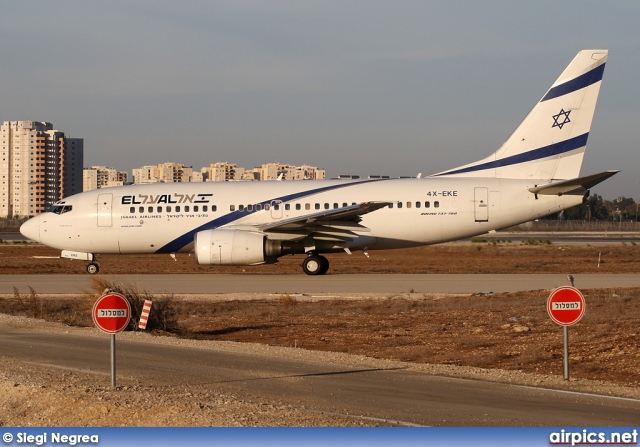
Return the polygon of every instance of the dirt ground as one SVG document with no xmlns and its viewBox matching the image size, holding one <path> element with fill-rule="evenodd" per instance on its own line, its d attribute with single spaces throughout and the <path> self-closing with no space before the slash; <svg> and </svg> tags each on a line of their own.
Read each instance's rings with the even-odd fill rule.
<svg viewBox="0 0 640 447">
<path fill-rule="evenodd" d="M 221 299 L 192 301 L 165 296 L 165 332 L 179 337 L 261 343 L 280 346 L 295 346 L 313 350 L 343 352 L 411 362 L 448 364 L 562 375 L 562 329 L 548 318 L 545 305 L 549 290 L 486 296 L 439 296 L 418 294 L 370 296 L 362 299 L 316 298 L 288 295 L 253 297 L 249 302 L 228 297 Z M 333 272 L 346 273 L 380 272 L 385 273 L 570 273 L 576 275 L 579 284 L 579 273 L 640 273 L 640 247 L 633 244 L 606 246 L 560 246 L 544 243 L 535 245 L 507 244 L 452 244 L 414 249 L 371 253 L 371 258 L 342 255 L 330 256 Z M 588 309 L 582 321 L 571 329 L 571 353 L 576 376 L 634 386 L 640 384 L 640 350 L 638 289 L 584 290 Z M 168 256 L 102 256 L 102 272 L 117 273 L 201 272 L 299 273 L 300 257 L 287 257 L 278 265 L 215 268 L 198 266 L 185 255 L 174 261 Z M 57 252 L 41 246 L 23 245 L 0 247 L 0 273 L 81 273 L 84 262 L 53 258 Z M 37 297 L 39 316 L 69 324 L 91 326 L 90 312 L 95 296 L 67 299 Z M 0 312 L 27 315 L 34 306 L 25 295 L 19 300 L 15 296 L 0 298 Z M 97 291 L 104 289 L 97 274 Z"/>
<path fill-rule="evenodd" d="M 453 243 L 402 250 L 371 251 L 369 258 L 359 252 L 349 255 L 344 253 L 326 255 L 330 262 L 329 274 L 380 273 L 558 273 L 576 274 L 583 273 L 640 273 L 640 240 L 606 246 L 598 245 L 557 245 L 543 239 L 512 243 L 506 239 L 499 243 Z M 177 253 L 175 262 L 169 255 L 99 255 L 101 273 L 116 274 L 143 273 L 199 273 L 206 274 L 229 273 L 276 274 L 301 274 L 302 255 L 281 257 L 277 264 L 252 266 L 201 266 L 196 264 L 193 256 Z M 84 274 L 86 262 L 59 258 L 60 251 L 35 244 L 0 244 L 0 274 Z"/>
</svg>

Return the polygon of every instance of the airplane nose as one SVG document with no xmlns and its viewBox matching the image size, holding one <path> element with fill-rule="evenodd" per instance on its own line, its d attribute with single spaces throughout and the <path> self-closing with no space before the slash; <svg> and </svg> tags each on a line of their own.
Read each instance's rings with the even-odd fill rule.
<svg viewBox="0 0 640 447">
<path fill-rule="evenodd" d="M 20 229 L 20 233 L 27 238 L 40 243 L 40 216 L 37 216 L 30 219 L 21 225 Z"/>
</svg>

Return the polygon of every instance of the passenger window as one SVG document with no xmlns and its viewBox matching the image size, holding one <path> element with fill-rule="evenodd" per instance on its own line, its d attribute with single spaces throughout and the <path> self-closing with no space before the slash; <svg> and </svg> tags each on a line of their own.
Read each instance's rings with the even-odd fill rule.
<svg viewBox="0 0 640 447">
<path fill-rule="evenodd" d="M 264 206 L 264 210 L 268 211 L 269 209 L 270 211 L 270 206 L 269 204 L 265 204 Z"/>
<path fill-rule="evenodd" d="M 245 210 L 244 207 L 244 205 L 239 205 L 238 208 L 239 211 L 242 212 Z"/>
<path fill-rule="evenodd" d="M 407 208 L 411 208 L 411 202 L 407 202 Z"/>
<path fill-rule="evenodd" d="M 176 212 L 180 212 L 181 211 L 181 207 L 180 206 L 176 206 L 175 210 Z"/>
<path fill-rule="evenodd" d="M 290 204 L 285 204 L 285 210 L 290 210 Z"/>
<path fill-rule="evenodd" d="M 318 203 L 315 204 L 315 209 L 318 210 L 320 209 L 320 204 Z"/>
<path fill-rule="evenodd" d="M 397 205 L 397 206 L 399 209 L 402 208 L 403 204 L 402 206 L 402 202 L 398 202 Z"/>
<path fill-rule="evenodd" d="M 148 213 L 153 213 L 153 208 L 154 207 L 150 206 L 148 208 Z"/>
<path fill-rule="evenodd" d="M 253 210 L 253 205 L 247 205 L 247 210 L 248 212 L 252 212 Z"/>
<path fill-rule="evenodd" d="M 425 208 L 430 208 L 430 202 L 428 201 L 426 202 L 425 203 Z"/>
<path fill-rule="evenodd" d="M 437 208 L 438 208 L 440 204 L 439 205 L 439 201 L 435 201 L 434 203 L 434 207 Z"/>
<path fill-rule="evenodd" d="M 134 213 L 135 211 L 135 207 L 130 207 L 130 213 Z"/>
<path fill-rule="evenodd" d="M 207 205 L 203 205 L 203 212 L 207 212 L 208 211 L 208 207 Z"/>
<path fill-rule="evenodd" d="M 162 213 L 162 209 L 164 209 L 160 206 L 157 207 L 157 212 L 160 213 Z"/>
<path fill-rule="evenodd" d="M 256 211 L 260 211 L 262 210 L 262 206 L 261 204 L 257 204 L 256 207 Z"/>
<path fill-rule="evenodd" d="M 280 204 L 275 204 L 273 205 L 274 209 L 275 210 L 279 210 L 280 208 Z"/>
<path fill-rule="evenodd" d="M 214 212 L 218 211 L 217 210 L 217 206 L 216 205 L 212 205 L 211 207 L 211 211 Z"/>
<path fill-rule="evenodd" d="M 144 213 L 144 207 L 140 206 L 142 207 L 139 207 L 139 213 Z"/>
<path fill-rule="evenodd" d="M 421 206 L 421 202 L 416 202 L 416 208 L 420 208 Z"/>
<path fill-rule="evenodd" d="M 393 208 L 393 203 L 389 203 L 388 207 L 391 208 Z"/>
<path fill-rule="evenodd" d="M 339 204 L 338 203 L 334 203 L 333 206 L 334 209 L 338 209 L 339 208 Z"/>
<path fill-rule="evenodd" d="M 347 207 L 349 205 L 347 203 L 343 203 L 342 205 L 343 207 Z"/>
<path fill-rule="evenodd" d="M 301 210 L 301 204 L 297 203 L 299 204 L 296 204 L 296 210 Z"/>
<path fill-rule="evenodd" d="M 230 211 L 235 211 L 235 205 L 230 205 Z"/>
<path fill-rule="evenodd" d="M 329 203 L 325 203 L 324 205 L 324 209 L 326 210 L 330 209 L 330 205 Z"/>
<path fill-rule="evenodd" d="M 311 208 L 311 207 L 309 203 L 306 203 L 305 206 L 305 210 L 310 210 Z"/>
<path fill-rule="evenodd" d="M 190 210 L 190 206 L 186 205 L 188 206 L 185 206 L 185 212 L 189 212 Z"/>
<path fill-rule="evenodd" d="M 169 213 L 171 212 L 171 206 L 167 206 L 166 208 L 166 212 Z"/>
<path fill-rule="evenodd" d="M 193 206 L 194 212 L 198 212 L 199 210 L 199 206 L 195 205 L 194 208 Z"/>
</svg>

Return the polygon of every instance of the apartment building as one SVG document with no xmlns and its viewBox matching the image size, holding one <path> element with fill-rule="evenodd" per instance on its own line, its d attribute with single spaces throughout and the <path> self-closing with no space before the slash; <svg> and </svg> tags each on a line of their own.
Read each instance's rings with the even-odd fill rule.
<svg viewBox="0 0 640 447">
<path fill-rule="evenodd" d="M 282 180 L 303 180 L 312 179 L 317 180 L 325 178 L 325 170 L 309 165 L 296 166 L 278 163 L 270 163 L 251 169 L 246 169 L 235 164 L 226 162 L 217 162 L 202 168 L 199 172 L 178 163 L 166 163 L 155 166 L 144 166 L 133 170 L 134 184 L 162 182 L 189 182 L 212 181 L 259 180 L 277 180 L 280 176 Z"/>
<path fill-rule="evenodd" d="M 83 173 L 83 191 L 87 191 L 114 186 L 123 186 L 127 181 L 128 176 L 126 172 L 118 171 L 114 168 L 103 166 L 93 166 L 89 168 L 84 168 Z"/>
<path fill-rule="evenodd" d="M 164 182 L 168 183 L 175 182 L 190 182 L 193 175 L 193 171 L 192 167 L 187 167 L 182 164 L 169 162 L 156 165 L 157 166 L 145 166 L 132 170 L 134 183 L 139 184 Z"/>
<path fill-rule="evenodd" d="M 207 181 L 229 181 L 242 179 L 245 169 L 234 164 L 223 162 L 212 163 L 208 168 L 203 168 L 204 173 Z"/>
<path fill-rule="evenodd" d="M 312 179 L 317 180 L 325 178 L 325 171 L 316 167 L 305 165 L 299 167 L 291 165 L 276 163 L 269 163 L 267 164 L 263 164 L 260 170 L 260 180 L 275 180 L 280 177 L 283 180 L 301 180 Z"/>
<path fill-rule="evenodd" d="M 83 139 L 66 137 L 64 133 L 54 129 L 52 123 L 31 121 L 5 121 L 0 127 L 0 181 L 0 217 L 25 216 L 33 216 L 42 212 L 55 202 L 65 197 L 82 191 L 83 149 Z"/>
</svg>

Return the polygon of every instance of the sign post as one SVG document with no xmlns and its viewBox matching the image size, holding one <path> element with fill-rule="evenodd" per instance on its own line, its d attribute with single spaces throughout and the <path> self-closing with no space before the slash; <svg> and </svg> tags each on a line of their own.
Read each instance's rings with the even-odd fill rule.
<svg viewBox="0 0 640 447">
<path fill-rule="evenodd" d="M 573 287 L 565 286 L 554 290 L 549 297 L 547 303 L 547 310 L 549 315 L 552 320 L 563 327 L 564 350 L 564 379 L 569 381 L 569 339 L 568 326 L 575 324 L 583 317 L 585 310 L 585 300 L 580 291 Z"/>
<path fill-rule="evenodd" d="M 113 292 L 107 292 L 99 298 L 93 306 L 92 317 L 95 325 L 104 332 L 110 334 L 111 338 L 111 384 L 114 388 L 116 384 L 115 378 L 116 374 L 116 363 L 115 359 L 116 345 L 115 335 L 126 328 L 131 317 L 131 308 L 129 302 L 123 295 Z"/>
</svg>

